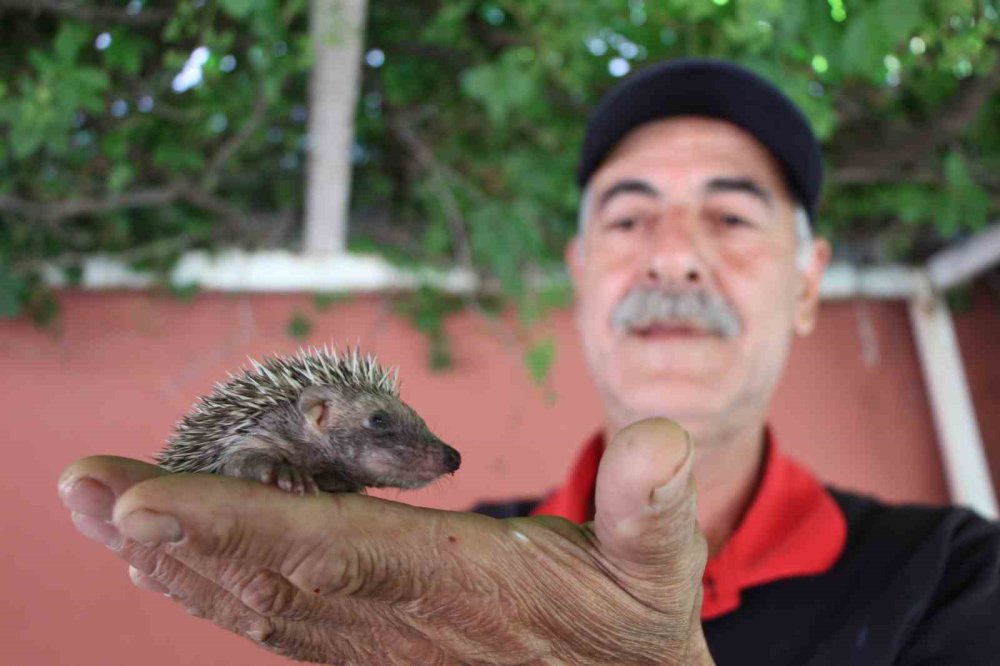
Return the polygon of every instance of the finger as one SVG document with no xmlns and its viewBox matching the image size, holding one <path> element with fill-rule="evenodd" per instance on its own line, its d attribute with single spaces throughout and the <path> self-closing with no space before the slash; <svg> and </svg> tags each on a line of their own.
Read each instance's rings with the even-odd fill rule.
<svg viewBox="0 0 1000 666">
<path fill-rule="evenodd" d="M 406 647 L 405 654 L 438 653 L 438 649 L 397 620 L 385 609 L 375 613 L 371 603 L 340 600 L 330 602 L 317 598 L 308 598 L 281 576 L 266 570 L 254 572 L 244 567 L 214 560 L 216 580 L 211 580 L 159 548 L 145 546 L 129 541 L 122 551 L 122 556 L 131 563 L 130 576 L 138 587 L 166 593 L 193 616 L 209 620 L 227 630 L 241 635 L 278 654 L 300 660 L 330 663 L 388 663 L 389 650 L 380 646 Z"/>
<path fill-rule="evenodd" d="M 673 421 L 657 418 L 638 422 L 618 432 L 604 454 L 597 476 L 595 528 L 601 551 L 624 573 L 646 584 L 649 594 L 655 596 L 661 593 L 657 586 L 676 587 L 694 580 L 699 581 L 705 558 L 704 540 L 698 531 L 695 514 L 695 495 L 692 474 L 693 446 L 686 432 Z"/>
<path fill-rule="evenodd" d="M 319 494 L 320 490 L 314 478 L 311 474 L 305 474 L 304 482 L 305 492 L 307 494 L 315 496 Z"/>
<path fill-rule="evenodd" d="M 326 494 L 319 496 L 295 496 L 260 484 L 223 477 L 174 475 L 138 484 L 121 497 L 114 508 L 114 522 L 125 535 L 148 544 L 174 542 L 168 551 L 177 557 L 200 556 L 235 560 L 279 573 L 304 592 L 311 594 L 318 588 L 321 595 L 370 597 L 396 601 L 418 598 L 430 582 L 441 576 L 440 555 L 435 548 L 435 535 L 439 535 L 441 519 L 454 515 L 353 494 Z"/>
<path fill-rule="evenodd" d="M 163 586 L 172 594 L 195 606 L 208 607 L 218 603 L 217 596 L 226 595 L 239 601 L 241 607 L 232 609 L 242 615 L 244 610 L 266 617 L 295 621 L 324 621 L 331 617 L 344 617 L 347 611 L 331 604 L 317 594 L 307 595 L 282 576 L 272 571 L 250 567 L 231 561 L 199 557 L 182 557 L 167 554 L 161 550 L 138 546 L 124 558 L 133 563 L 133 567 Z"/>
<path fill-rule="evenodd" d="M 117 552 L 122 546 L 123 540 L 116 527 L 109 522 L 80 513 L 74 512 L 70 515 L 73 522 L 78 531 L 86 537 L 103 544 L 108 548 Z"/>
<path fill-rule="evenodd" d="M 144 545 L 127 539 L 119 554 L 130 565 L 129 574 L 134 584 L 139 587 L 167 594 L 193 616 L 210 620 L 226 630 L 256 639 L 266 636 L 273 632 L 273 623 L 244 604 L 221 586 L 201 575 L 159 548 Z"/>
<path fill-rule="evenodd" d="M 134 567 L 130 566 L 128 571 L 130 579 L 137 588 L 153 592 L 158 592 L 162 594 L 169 594 L 169 590 L 164 586 L 154 579 L 144 574 Z"/>
<path fill-rule="evenodd" d="M 136 483 L 166 474 L 161 468 L 137 460 L 110 456 L 93 456 L 76 461 L 63 472 L 58 483 L 58 491 L 63 504 L 71 511 L 74 524 L 83 535 L 100 542 L 113 549 L 119 548 L 121 540 L 116 528 L 110 524 L 115 498 Z"/>
</svg>

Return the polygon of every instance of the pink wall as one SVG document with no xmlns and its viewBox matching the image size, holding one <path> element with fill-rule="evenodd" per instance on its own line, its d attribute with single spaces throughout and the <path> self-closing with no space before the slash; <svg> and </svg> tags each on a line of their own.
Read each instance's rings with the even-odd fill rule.
<svg viewBox="0 0 1000 666">
<path fill-rule="evenodd" d="M 41 332 L 24 322 L 0 322 L 0 396 L 9 468 L 0 480 L 4 561 L 0 576 L 5 601 L 0 629 L 0 663 L 93 666 L 239 663 L 268 664 L 286 663 L 187 615 L 173 604 L 131 587 L 123 566 L 109 553 L 77 534 L 57 499 L 54 485 L 61 470 L 75 458 L 97 452 L 149 458 L 196 397 L 251 356 L 292 352 L 300 345 L 284 332 L 295 308 L 307 313 L 316 325 L 308 343 L 352 344 L 357 340 L 388 364 L 401 366 L 403 396 L 441 437 L 463 451 L 463 466 L 456 478 L 399 498 L 414 503 L 458 510 L 478 498 L 540 494 L 562 478 L 576 446 L 599 425 L 600 404 L 588 378 L 568 313 L 560 313 L 552 322 L 559 350 L 551 381 L 558 399 L 552 403 L 528 379 L 517 350 L 505 347 L 482 321 L 464 315 L 448 322 L 457 366 L 445 375 L 426 370 L 423 339 L 380 298 L 357 299 L 317 313 L 309 296 L 252 296 L 204 295 L 187 304 L 144 294 L 64 294 L 61 334 Z M 896 304 L 834 304 L 826 306 L 818 332 L 797 346 L 773 410 L 779 442 L 831 482 L 896 500 L 945 501 L 946 495 L 929 415 L 904 308 Z M 997 317 L 985 317 L 973 329 L 983 335 L 973 343 L 996 364 Z M 979 409 L 995 412 L 1000 405 L 996 376 L 981 378 L 987 397 Z"/>
<path fill-rule="evenodd" d="M 1000 309 L 997 298 L 983 288 L 973 292 L 973 308 L 954 317 L 956 332 L 960 342 L 963 360 L 981 433 L 992 473 L 994 488 L 1000 489 Z"/>
</svg>

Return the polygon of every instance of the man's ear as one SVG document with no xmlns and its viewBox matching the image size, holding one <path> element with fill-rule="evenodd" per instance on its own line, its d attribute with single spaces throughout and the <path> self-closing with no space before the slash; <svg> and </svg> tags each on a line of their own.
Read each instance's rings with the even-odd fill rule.
<svg viewBox="0 0 1000 666">
<path fill-rule="evenodd" d="M 831 257 L 831 248 L 827 240 L 822 238 L 813 239 L 808 263 L 802 271 L 801 284 L 802 286 L 797 298 L 794 326 L 795 332 L 802 337 L 811 333 L 817 321 L 820 301 L 820 289 L 823 275 Z"/>
<path fill-rule="evenodd" d="M 306 428 L 318 434 L 323 433 L 330 422 L 331 408 L 329 390 L 316 386 L 311 386 L 306 388 L 300 396 L 298 402 L 298 408 L 305 418 Z"/>
</svg>

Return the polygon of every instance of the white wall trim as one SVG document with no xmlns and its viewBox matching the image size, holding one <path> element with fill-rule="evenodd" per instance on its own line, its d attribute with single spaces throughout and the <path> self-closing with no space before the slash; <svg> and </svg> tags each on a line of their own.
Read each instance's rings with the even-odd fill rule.
<svg viewBox="0 0 1000 666">
<path fill-rule="evenodd" d="M 927 271 L 934 290 L 939 292 L 950 289 L 975 277 L 980 273 L 991 268 L 1000 262 L 1000 220 L 987 228 L 970 237 L 944 248 L 931 257 L 927 263 Z"/>
<path fill-rule="evenodd" d="M 345 254 L 303 254 L 280 250 L 256 251 L 227 250 L 214 254 L 198 251 L 185 253 L 170 273 L 170 283 L 178 285 L 197 285 L 205 290 L 231 292 L 370 292 L 409 290 L 426 283 L 451 293 L 468 293 L 485 288 L 470 270 L 460 268 L 442 269 L 425 268 L 403 269 L 376 255 Z M 832 300 L 862 297 L 880 299 L 906 299 L 915 293 L 920 270 L 903 266 L 889 265 L 862 268 L 843 264 L 835 264 L 828 270 L 822 285 L 822 298 Z M 115 258 L 95 255 L 82 263 L 81 288 L 95 290 L 122 289 L 126 290 L 147 289 L 154 283 L 151 275 L 134 270 Z M 43 274 L 50 285 L 60 287 L 66 284 L 61 271 L 50 267 Z M 556 273 L 546 278 L 555 281 L 565 280 L 564 274 Z"/>
<path fill-rule="evenodd" d="M 941 453 L 945 476 L 953 503 L 973 509 L 985 517 L 995 520 L 998 516 L 997 501 L 979 429 L 949 308 L 942 297 L 934 293 L 928 277 L 919 294 L 909 300 L 909 314 Z"/>
</svg>

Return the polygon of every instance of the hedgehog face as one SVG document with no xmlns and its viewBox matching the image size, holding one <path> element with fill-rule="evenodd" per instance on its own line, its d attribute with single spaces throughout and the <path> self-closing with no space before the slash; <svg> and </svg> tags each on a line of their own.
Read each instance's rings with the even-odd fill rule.
<svg viewBox="0 0 1000 666">
<path fill-rule="evenodd" d="M 460 464 L 460 454 L 435 436 L 416 412 L 393 395 L 355 390 L 316 390 L 308 400 L 304 394 L 300 404 L 308 427 L 319 440 L 331 472 L 352 479 L 367 487 L 418 488 L 443 475 L 457 470 Z"/>
</svg>

